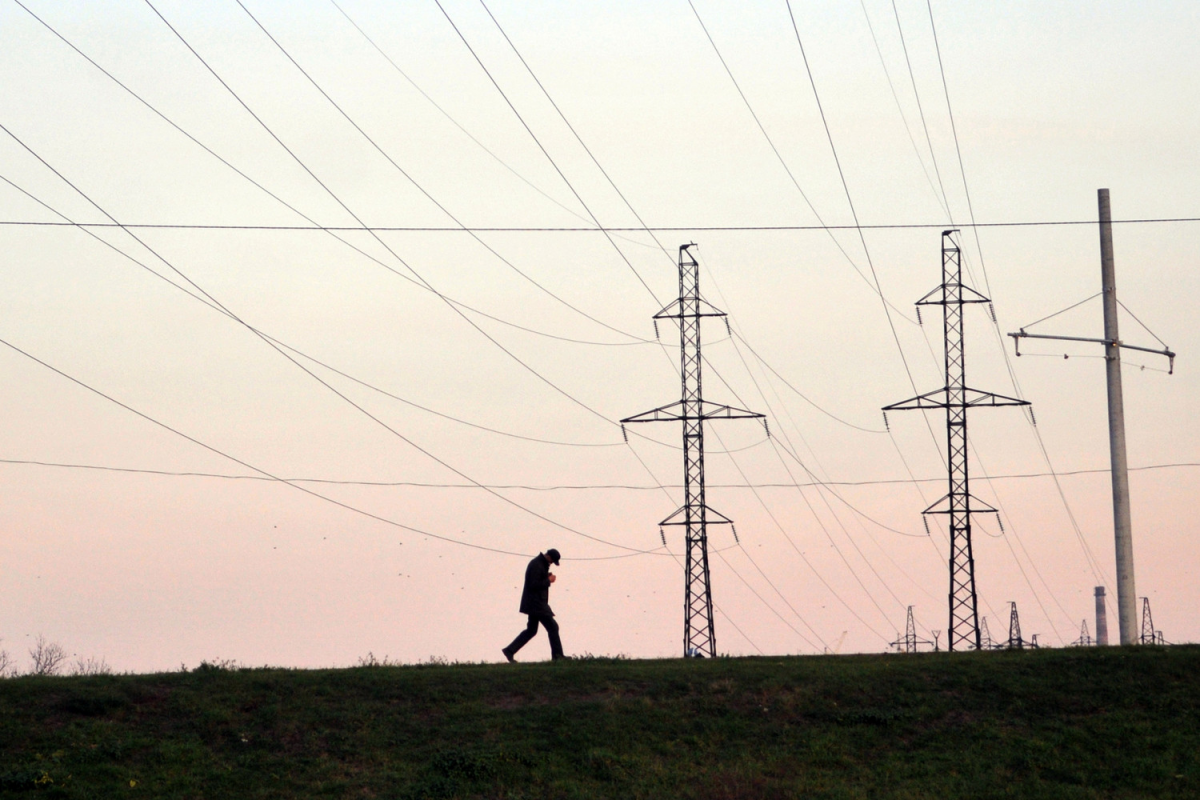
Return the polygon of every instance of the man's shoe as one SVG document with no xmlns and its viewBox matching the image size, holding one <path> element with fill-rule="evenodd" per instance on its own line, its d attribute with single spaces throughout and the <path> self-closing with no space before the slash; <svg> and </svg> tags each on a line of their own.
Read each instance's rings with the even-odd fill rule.
<svg viewBox="0 0 1200 800">
<path fill-rule="evenodd" d="M 506 648 L 501 650 L 508 663 L 516 663 L 511 652 Z"/>
</svg>

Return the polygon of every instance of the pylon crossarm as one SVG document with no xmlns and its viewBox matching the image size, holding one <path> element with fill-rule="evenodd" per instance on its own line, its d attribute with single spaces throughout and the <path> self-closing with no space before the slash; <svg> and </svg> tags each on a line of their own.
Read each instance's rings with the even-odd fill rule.
<svg viewBox="0 0 1200 800">
<path fill-rule="evenodd" d="M 678 298 L 654 315 L 653 319 L 676 319 L 706 317 L 723 317 L 727 316 L 726 312 L 722 311 L 701 298 L 683 298 L 681 302 Z M 695 310 L 685 312 L 684 308 L 692 305 L 695 302 Z"/>
<path fill-rule="evenodd" d="M 997 509 L 972 494 L 966 496 L 967 508 L 952 509 L 949 495 L 944 496 L 921 512 L 923 514 L 949 514 L 956 511 L 967 511 L 971 513 L 997 513 Z"/>
<path fill-rule="evenodd" d="M 700 418 L 705 420 L 714 419 L 761 419 L 766 418 L 764 414 L 754 412 L 729 406 L 702 401 Z"/>
<path fill-rule="evenodd" d="M 932 290 L 914 304 L 918 306 L 928 306 L 952 304 L 957 304 L 955 305 L 992 302 L 989 298 L 968 286 L 961 284 L 957 284 L 950 287 L 940 285 Z M 943 289 L 956 288 L 960 291 L 960 297 L 950 301 L 942 300 Z"/>
<path fill-rule="evenodd" d="M 964 399 L 963 406 L 972 407 L 1029 406 L 1029 402 L 1016 398 L 964 387 Z"/>
<path fill-rule="evenodd" d="M 943 388 L 887 406 L 883 407 L 883 411 L 907 410 L 940 409 L 947 407 L 946 388 Z"/>
<path fill-rule="evenodd" d="M 685 419 L 682 401 L 677 401 L 670 404 L 620 420 L 621 424 L 661 421 L 676 421 Z"/>
<path fill-rule="evenodd" d="M 683 506 L 678 509 L 660 523 L 661 526 L 684 526 L 690 523 L 686 519 L 687 506 Z M 720 524 L 733 524 L 733 521 L 726 516 L 716 511 L 709 506 L 705 505 L 704 510 L 706 514 L 705 522 L 709 525 Z M 694 518 L 690 524 L 694 524 L 698 523 Z M 697 510 L 693 508 L 693 515 Z"/>
<path fill-rule="evenodd" d="M 699 414 L 687 414 L 685 403 L 679 401 L 619 421 L 623 424 L 628 423 L 722 419 L 764 419 L 765 415 L 729 406 L 703 401 L 699 403 Z"/>
</svg>

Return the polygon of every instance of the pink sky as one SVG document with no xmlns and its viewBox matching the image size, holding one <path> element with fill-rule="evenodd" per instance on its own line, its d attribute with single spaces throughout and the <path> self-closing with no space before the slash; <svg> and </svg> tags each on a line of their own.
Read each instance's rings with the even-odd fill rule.
<svg viewBox="0 0 1200 800">
<path fill-rule="evenodd" d="M 878 408 L 914 394 L 869 274 L 873 266 L 918 390 L 941 387 L 941 323 L 929 309 L 917 327 L 911 304 L 940 282 L 940 226 L 970 219 L 925 3 L 898 2 L 914 74 L 911 82 L 889 2 L 792 4 L 859 220 L 865 225 L 922 223 L 939 227 L 866 231 L 871 263 L 854 231 L 702 229 L 817 224 L 779 157 L 828 225 L 853 222 L 784 4 L 695 2 L 695 7 L 778 151 L 766 142 L 687 4 L 488 4 L 497 19 L 641 219 L 671 232 L 625 231 L 611 242 L 595 231 L 394 231 L 386 233 L 208 229 L 90 228 L 104 243 L 73 227 L 2 224 L 5 288 L 0 317 L 0 347 L 0 472 L 8 489 L 0 509 L 0 646 L 19 660 L 38 634 L 125 671 L 163 670 L 222 657 L 250 665 L 347 666 L 362 658 L 492 660 L 520 628 L 519 583 L 526 558 L 553 545 L 565 556 L 551 597 L 568 652 L 668 657 L 680 653 L 683 578 L 655 526 L 681 502 L 678 429 L 643 425 L 626 445 L 615 420 L 678 399 L 677 332 L 664 324 L 657 344 L 650 317 L 677 292 L 674 249 L 697 241 L 705 297 L 729 313 L 737 340 L 718 322 L 705 327 L 706 397 L 768 413 L 774 440 L 751 422 L 710 426 L 709 504 L 736 520 L 740 543 L 721 528 L 711 534 L 718 649 L 734 654 L 881 651 L 903 626 L 908 604 L 925 630 L 946 628 L 945 535 L 927 536 L 918 512 L 944 492 L 940 453 L 917 414 L 891 414 L 889 437 Z M 572 228 L 640 226 L 528 76 L 478 2 L 443 4 L 537 137 L 536 144 L 435 5 L 340 4 L 409 77 L 404 79 L 330 3 L 247 3 L 247 8 L 412 181 L 342 119 L 237 5 L 154 5 L 338 200 L 334 200 L 229 94 L 147 5 L 27 3 L 46 23 L 194 137 L 320 225 L 336 226 Z M 1200 85 L 1195 4 L 1046 3 L 933 10 L 975 217 L 980 223 L 1095 220 L 1097 187 L 1110 187 L 1116 220 L 1200 218 Z M 133 224 L 310 225 L 190 142 L 14 4 L 0 9 L 0 124 L 0 222 L 80 221 Z M 1024 632 L 1056 646 L 1075 639 L 1099 582 L 1109 585 L 1111 638 L 1117 638 L 1104 376 L 1092 346 L 1028 345 L 1012 364 L 1056 471 L 1064 503 L 1028 419 L 1012 408 L 971 414 L 975 492 L 1003 509 L 1005 532 L 983 517 L 974 537 L 981 606 L 993 635 L 1006 632 L 1008 601 L 1019 603 Z M 1124 375 L 1130 461 L 1131 475 L 1137 584 L 1169 641 L 1196 641 L 1200 552 L 1194 535 L 1200 432 L 1195 412 L 1199 222 L 1116 225 L 1117 285 L 1122 302 L 1181 355 L 1171 377 L 1154 356 L 1131 356 Z M 967 315 L 969 385 L 1011 395 L 1003 335 L 1099 291 L 1098 231 L 1090 224 L 963 231 L 971 281 L 994 299 L 998 325 L 978 306 Z M 1100 307 L 1095 301 L 1043 325 L 1045 332 L 1100 336 Z M 390 398 L 297 356 L 310 375 L 249 331 L 245 324 L 407 402 Z M 106 400 L 29 356 L 185 435 L 190 441 Z M 298 484 L 224 477 L 255 473 L 213 450 Z M 413 88 L 415 84 L 508 166 L 501 165 Z M 1150 334 L 1126 317 L 1124 339 L 1153 346 Z M 180 286 L 222 305 L 244 325 L 184 294 Z M 521 656 L 548 656 L 539 638 Z"/>
</svg>

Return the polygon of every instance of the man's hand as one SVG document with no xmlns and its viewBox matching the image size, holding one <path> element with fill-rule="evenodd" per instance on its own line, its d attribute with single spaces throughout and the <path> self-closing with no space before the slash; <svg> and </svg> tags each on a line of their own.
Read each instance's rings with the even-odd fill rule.
<svg viewBox="0 0 1200 800">
<path fill-rule="evenodd" d="M 548 579 L 551 584 L 553 584 L 556 580 L 556 576 L 553 572 L 548 574 Z"/>
</svg>

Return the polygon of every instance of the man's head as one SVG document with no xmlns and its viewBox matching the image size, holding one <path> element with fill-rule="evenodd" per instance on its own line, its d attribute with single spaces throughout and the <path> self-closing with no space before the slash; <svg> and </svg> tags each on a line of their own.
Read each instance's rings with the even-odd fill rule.
<svg viewBox="0 0 1200 800">
<path fill-rule="evenodd" d="M 551 548 L 544 553 L 545 558 L 556 566 L 559 565 L 560 559 L 560 553 L 555 549 Z"/>
</svg>

